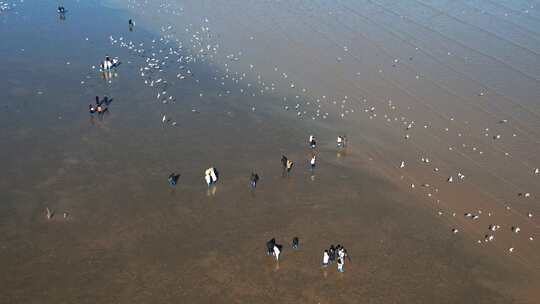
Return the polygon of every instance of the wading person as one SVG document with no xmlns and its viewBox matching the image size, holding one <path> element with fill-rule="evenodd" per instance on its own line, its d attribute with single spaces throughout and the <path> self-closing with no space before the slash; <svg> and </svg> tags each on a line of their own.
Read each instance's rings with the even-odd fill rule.
<svg viewBox="0 0 540 304">
<path fill-rule="evenodd" d="M 256 188 L 258 180 L 259 180 L 259 178 L 258 174 L 254 173 L 251 173 L 250 182 L 250 184 L 252 188 Z"/>
<path fill-rule="evenodd" d="M 316 146 L 316 141 L 314 136 L 312 135 L 310 135 L 309 140 L 309 145 L 311 149 L 314 149 Z"/>
<path fill-rule="evenodd" d="M 218 175 L 216 169 L 213 167 L 209 167 L 205 172 L 205 177 L 204 177 L 208 187 L 217 182 L 218 178 Z"/>
<path fill-rule="evenodd" d="M 209 168 L 205 171 L 205 175 L 204 178 L 206 182 L 208 187 L 210 187 L 212 183 L 212 178 L 210 174 L 211 168 Z"/>
<path fill-rule="evenodd" d="M 337 143 L 337 148 L 343 148 L 344 146 L 344 138 L 342 136 L 338 136 L 337 138 L 336 145 Z"/>
<path fill-rule="evenodd" d="M 299 247 L 299 239 L 298 237 L 294 237 L 292 240 L 292 248 L 294 249 L 298 249 Z"/>
<path fill-rule="evenodd" d="M 292 169 L 294 164 L 291 160 L 287 160 L 286 165 L 286 169 L 288 174 Z"/>
<path fill-rule="evenodd" d="M 170 174 L 168 178 L 169 184 L 172 186 L 176 186 L 179 179 L 179 176 L 181 175 L 173 173 Z"/>
</svg>

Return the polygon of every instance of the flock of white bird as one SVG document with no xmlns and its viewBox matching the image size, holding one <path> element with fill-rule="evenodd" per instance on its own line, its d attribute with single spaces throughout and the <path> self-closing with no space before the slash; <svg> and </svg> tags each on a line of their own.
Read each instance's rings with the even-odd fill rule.
<svg viewBox="0 0 540 304">
<path fill-rule="evenodd" d="M 217 97 L 230 96 L 232 87 L 238 90 L 233 93 L 255 98 L 264 95 L 273 94 L 279 97 L 280 106 L 284 111 L 294 110 L 298 119 L 326 119 L 331 117 L 337 119 L 353 118 L 364 114 L 370 120 L 381 119 L 403 130 L 403 137 L 407 140 L 411 139 L 419 125 L 428 132 L 433 127 L 430 121 L 419 123 L 400 114 L 398 102 L 388 99 L 381 106 L 380 101 L 370 101 L 366 98 L 346 96 L 330 98 L 329 95 L 312 96 L 309 89 L 305 87 L 299 87 L 290 72 L 277 66 L 270 70 L 258 70 L 256 62 L 248 63 L 244 57 L 246 50 L 240 49 L 233 52 L 221 52 L 223 40 L 212 32 L 210 19 L 202 17 L 199 25 L 190 24 L 180 29 L 171 24 L 161 26 L 159 37 L 149 42 L 132 41 L 122 36 L 118 37 L 110 36 L 110 42 L 114 45 L 129 49 L 132 54 L 142 58 L 143 63 L 139 68 L 139 75 L 144 84 L 155 91 L 156 100 L 161 104 L 175 103 L 177 98 L 174 94 L 173 83 L 185 80 L 199 82 L 198 76 L 194 74 L 195 64 L 217 66 L 213 79 L 218 89 Z M 487 232 L 483 240 L 479 239 L 478 244 L 495 241 L 495 233 L 501 229 L 508 229 L 514 234 L 520 234 L 521 228 L 516 225 L 505 227 L 494 223 L 485 228 Z M 473 153 L 484 156 L 484 151 L 478 145 L 462 143 L 461 146 L 448 145 L 448 151 L 454 151 L 462 154 Z M 159 6 L 158 13 L 179 16 L 184 15 L 184 9 L 164 0 Z M 458 169 L 445 177 L 447 184 L 466 183 L 466 175 L 463 170 Z M 505 140 L 501 134 L 492 132 L 489 128 L 485 128 L 473 136 L 490 138 L 494 141 Z M 465 218 L 476 222 L 483 214 L 491 218 L 493 211 L 476 210 L 464 214 Z M 164 106 L 161 122 L 173 126 L 177 125 L 176 121 Z M 336 56 L 337 65 L 346 62 L 351 51 L 348 46 L 342 46 L 345 54 Z M 129 0 L 130 8 L 139 10 L 147 7 L 148 1 Z M 436 186 L 423 182 L 422 187 L 430 189 L 426 195 L 433 199 L 439 190 Z M 427 155 L 419 157 L 419 163 L 429 166 L 438 161 Z M 442 132 L 456 132 L 457 137 L 462 138 L 465 134 L 465 129 L 445 127 Z M 540 178 L 540 168 L 529 167 L 531 178 Z M 396 160 L 398 169 L 406 169 L 408 163 L 404 160 Z M 454 218 L 458 212 L 449 210 L 438 210 L 438 216 L 449 212 Z M 489 94 L 485 87 L 478 92 L 478 97 L 485 97 Z M 403 63 L 399 58 L 395 58 L 391 61 L 392 67 Z M 531 198 L 531 192 L 518 193 L 522 198 Z M 531 210 L 523 218 L 531 220 L 534 214 Z M 534 231 L 529 231 L 528 241 L 534 241 Z M 500 119 L 497 124 L 509 124 L 508 119 Z M 505 210 L 517 213 L 509 205 L 505 205 Z M 412 76 L 418 80 L 423 77 L 420 73 L 416 73 Z M 449 117 L 449 123 L 456 125 L 455 117 Z M 433 165 L 432 170 L 437 173 L 441 170 L 438 166 Z M 256 111 L 255 100 L 249 110 Z M 452 233 L 459 233 L 459 228 L 451 228 Z M 515 252 L 515 247 L 508 247 L 508 252 Z M 200 110 L 193 106 L 191 111 L 196 113 Z M 292 96 L 283 98 L 283 91 Z M 201 92 L 199 96 L 204 99 L 206 92 Z M 249 40 L 257 39 L 255 35 L 250 35 Z M 415 188 L 417 183 L 411 183 L 410 188 Z M 506 157 L 511 155 L 507 152 L 502 152 Z M 524 161 L 520 165 L 529 166 Z M 415 48 L 420 54 L 422 49 Z M 450 51 L 447 56 L 454 56 Z M 517 131 L 512 137 L 518 136 Z M 533 227 L 539 226 L 532 222 Z M 442 203 L 437 198 L 436 203 Z"/>
<path fill-rule="evenodd" d="M 4 0 L 0 1 L 0 13 L 14 9 L 17 5 L 17 3 L 12 1 L 7 1 Z M 23 0 L 20 1 L 23 2 Z"/>
</svg>

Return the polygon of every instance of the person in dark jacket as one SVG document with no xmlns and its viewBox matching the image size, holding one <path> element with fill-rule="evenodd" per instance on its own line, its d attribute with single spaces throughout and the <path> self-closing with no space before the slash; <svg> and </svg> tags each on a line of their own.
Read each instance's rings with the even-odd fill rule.
<svg viewBox="0 0 540 304">
<path fill-rule="evenodd" d="M 252 188 L 256 188 L 259 178 L 258 174 L 254 173 L 251 173 L 250 182 L 250 184 Z"/>
<path fill-rule="evenodd" d="M 170 174 L 168 178 L 169 184 L 172 186 L 176 186 L 180 176 L 180 174 L 177 174 L 173 172 L 173 173 Z"/>
<path fill-rule="evenodd" d="M 299 239 L 298 237 L 294 237 L 292 241 L 292 248 L 294 249 L 298 249 L 299 247 Z"/>
<path fill-rule="evenodd" d="M 275 238 L 270 239 L 272 240 L 267 241 L 266 245 L 267 247 L 267 255 L 272 255 L 274 251 L 274 247 L 276 244 Z"/>
</svg>

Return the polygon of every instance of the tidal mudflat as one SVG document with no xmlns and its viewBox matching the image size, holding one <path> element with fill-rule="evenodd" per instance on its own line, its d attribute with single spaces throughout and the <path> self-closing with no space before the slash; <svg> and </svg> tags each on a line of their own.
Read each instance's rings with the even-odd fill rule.
<svg viewBox="0 0 540 304">
<path fill-rule="evenodd" d="M 292 303 L 537 303 L 540 279 L 539 208 L 540 162 L 540 9 L 531 1 L 323 1 L 198 1 L 158 0 L 63 1 L 64 13 L 55 1 L 0 1 L 1 74 L 0 163 L 0 239 L 0 303 L 174 303 Z M 321 268 L 323 250 L 340 243 L 349 251 L 342 274 L 334 264 Z M 278 262 L 266 253 L 266 241 L 274 237 L 283 247 Z M 219 169 L 219 180 L 208 188 L 203 175 L 210 166 Z M 289 174 L 283 172 L 280 161 L 282 154 L 295 163 Z M 97 97 L 105 113 L 88 113 Z M 106 56 L 119 62 L 111 69 L 101 68 Z M 260 177 L 255 189 L 249 186 L 252 171 Z M 338 135 L 348 138 L 345 148 L 335 145 Z M 171 172 L 179 175 L 175 186 L 166 181 Z M 291 249 L 292 238 L 299 237 L 300 247 Z M 310 134 L 316 138 L 316 148 L 308 147 Z M 317 160 L 315 168 L 309 168 L 313 155 Z"/>
</svg>

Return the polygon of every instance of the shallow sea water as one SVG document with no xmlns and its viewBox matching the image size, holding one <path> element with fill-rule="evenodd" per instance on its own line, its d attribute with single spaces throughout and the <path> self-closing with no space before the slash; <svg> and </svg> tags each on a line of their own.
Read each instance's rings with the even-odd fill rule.
<svg viewBox="0 0 540 304">
<path fill-rule="evenodd" d="M 393 52 L 406 50 L 384 28 L 391 13 L 387 3 L 319 2 L 257 2 L 249 6 L 240 1 L 207 3 L 161 1 L 63 2 L 68 11 L 65 20 L 58 19 L 55 1 L 25 1 L 0 15 L 0 46 L 2 90 L 0 129 L 0 196 L 1 268 L 6 275 L 0 279 L 0 303 L 172 303 L 268 303 L 272 302 L 327 303 L 535 303 L 539 271 L 538 242 L 528 242 L 525 237 L 538 232 L 537 218 L 523 219 L 520 215 L 540 211 L 535 204 L 517 201 L 511 205 L 518 213 L 503 214 L 506 195 L 516 201 L 516 188 L 533 190 L 538 183 L 521 172 L 523 163 L 492 166 L 507 148 L 531 165 L 539 159 L 535 151 L 538 141 L 537 103 L 525 103 L 508 114 L 525 119 L 516 123 L 522 132 L 515 142 L 492 143 L 480 132 L 487 116 L 506 138 L 512 134 L 495 123 L 509 102 L 503 98 L 495 105 L 461 96 L 477 94 L 471 80 L 511 65 L 523 69 L 523 85 L 535 84 L 535 69 L 511 57 L 505 65 L 471 71 L 459 67 L 462 57 L 418 62 L 409 72 L 389 72 Z M 147 60 L 108 38 L 144 44 L 147 55 L 164 58 L 177 38 L 185 46 L 180 55 L 195 55 L 192 35 L 207 23 L 211 30 L 209 41 L 220 46 L 218 53 L 187 63 L 191 76 L 171 61 L 153 79 L 168 79 L 167 95 L 175 99 L 164 104 L 156 88 L 145 85 L 140 73 Z M 468 115 L 469 125 L 460 130 L 493 157 L 487 160 L 464 150 L 457 157 L 448 152 L 446 145 L 462 145 L 461 136 L 441 136 L 450 116 Z M 504 227 L 494 244 L 476 245 L 491 222 L 483 217 L 475 224 L 462 219 L 463 209 L 491 210 Z M 343 275 L 334 268 L 320 269 L 323 249 L 341 242 L 352 256 Z M 422 154 L 433 158 L 442 171 L 467 170 L 467 182 L 451 186 L 416 163 Z M 400 114 L 416 121 L 411 145 L 405 144 L 402 122 L 390 123 L 382 119 L 390 98 L 399 104 Z M 114 98 L 105 116 L 89 115 L 86 108 L 96 95 Z M 109 79 L 93 68 L 107 55 L 119 57 L 122 63 Z M 440 34 L 420 32 L 421 13 L 414 12 L 416 23 L 410 23 L 414 43 L 435 41 Z M 265 242 L 274 236 L 285 247 L 280 264 L 264 254 Z M 317 135 L 319 164 L 313 173 L 308 168 L 308 135 Z M 517 101 L 538 97 L 537 92 L 500 86 L 496 88 Z M 220 170 L 220 182 L 210 189 L 204 184 L 203 171 L 213 165 Z M 289 177 L 282 174 L 279 161 L 283 153 L 297 163 Z M 426 199 L 425 182 L 436 184 L 442 203 Z M 346 132 L 352 144 L 344 152 L 335 149 L 335 137 Z M 430 78 L 419 85 L 408 81 L 415 69 Z M 248 177 L 253 170 L 262 177 L 256 190 L 249 189 Z M 517 221 L 524 231 L 518 241 L 507 229 Z M 172 171 L 181 174 L 177 187 L 169 187 L 166 178 Z M 435 55 L 450 40 L 444 39 L 424 52 Z M 417 2 L 409 8 L 399 6 L 403 12 L 421 7 L 430 15 L 434 10 Z M 375 19 L 374 29 L 359 33 L 351 30 L 368 24 Z M 300 237 L 300 250 L 289 248 L 292 237 Z M 395 169 L 403 158 L 407 160 L 407 174 Z M 534 16 L 520 25 L 533 32 Z M 503 50 L 490 50 L 495 54 L 480 59 L 495 61 Z M 45 218 L 45 207 L 56 212 L 50 221 Z M 126 20 L 135 19 L 135 29 L 130 32 Z M 494 86 L 502 81 L 494 76 L 486 84 Z M 317 103 L 328 118 L 316 116 Z M 516 246 L 514 257 L 506 253 L 509 246 Z M 305 112 L 298 116 L 294 107 L 298 103 Z M 499 180 L 502 173 L 510 174 L 509 182 Z M 346 109 L 351 110 L 343 120 L 338 117 Z M 422 128 L 424 118 L 434 129 Z M 182 80 L 175 77 L 179 71 L 188 77 Z M 451 234 L 452 227 L 459 227 L 460 233 Z M 379 117 L 368 110 L 373 104 Z M 532 39 L 528 48 L 537 51 Z M 505 29 L 498 23 L 492 30 Z M 535 53 L 519 48 L 531 57 Z"/>
</svg>

